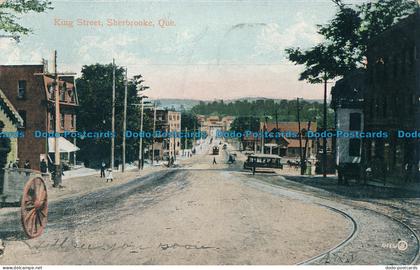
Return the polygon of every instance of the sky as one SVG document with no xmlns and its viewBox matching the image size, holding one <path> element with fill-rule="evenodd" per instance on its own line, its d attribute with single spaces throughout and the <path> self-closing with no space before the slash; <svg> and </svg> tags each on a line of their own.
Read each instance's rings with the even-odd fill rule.
<svg viewBox="0 0 420 270">
<path fill-rule="evenodd" d="M 323 95 L 323 85 L 312 85 L 298 80 L 302 67 L 293 65 L 285 58 L 284 49 L 290 47 L 309 48 L 323 40 L 316 32 L 316 25 L 328 22 L 337 10 L 331 0 L 172 0 L 168 1 L 116 0 L 52 0 L 53 9 L 41 14 L 29 14 L 22 17 L 21 23 L 33 29 L 33 33 L 23 37 L 20 43 L 0 37 L 0 64 L 27 64 L 40 63 L 42 58 L 51 60 L 53 51 L 58 50 L 58 71 L 71 71 L 79 74 L 83 65 L 99 63 L 111 63 L 114 57 L 117 65 L 128 67 L 128 76 L 142 74 L 150 89 L 147 94 L 150 98 L 173 98 L 211 100 L 218 99 L 231 99 L 243 97 L 260 97 L 292 99 L 298 97 L 309 99 L 321 99 Z M 108 24 L 115 20 L 121 20 L 123 25 Z M 125 20 L 130 22 L 137 21 L 137 26 L 126 25 Z"/>
</svg>

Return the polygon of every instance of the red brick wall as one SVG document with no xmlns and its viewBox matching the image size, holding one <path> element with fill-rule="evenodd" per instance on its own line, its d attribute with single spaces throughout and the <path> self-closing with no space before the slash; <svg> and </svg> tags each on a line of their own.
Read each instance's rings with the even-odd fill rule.
<svg viewBox="0 0 420 270">
<path fill-rule="evenodd" d="M 26 126 L 24 129 L 25 137 L 18 140 L 18 156 L 20 160 L 20 166 L 23 166 L 24 161 L 29 159 L 32 168 L 39 170 L 39 164 L 40 154 L 46 152 L 46 140 L 42 139 L 34 138 L 33 133 L 36 130 L 46 130 L 46 116 L 47 112 L 45 98 L 45 94 L 42 81 L 42 76 L 34 76 L 34 73 L 39 73 L 43 71 L 43 65 L 32 65 L 30 66 L 0 66 L 0 87 L 11 102 L 18 111 L 22 110 L 26 111 Z M 18 80 L 26 80 L 26 99 L 18 99 Z"/>
</svg>

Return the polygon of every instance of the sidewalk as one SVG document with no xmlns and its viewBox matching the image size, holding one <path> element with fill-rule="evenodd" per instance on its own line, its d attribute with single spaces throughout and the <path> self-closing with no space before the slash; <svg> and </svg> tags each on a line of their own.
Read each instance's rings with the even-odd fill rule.
<svg viewBox="0 0 420 270">
<path fill-rule="evenodd" d="M 74 171 L 67 171 L 63 177 L 62 182 L 63 188 L 56 188 L 52 187 L 52 181 L 47 181 L 48 198 L 50 202 L 75 195 L 80 195 L 104 188 L 125 183 L 137 178 L 145 176 L 164 169 L 162 166 L 147 166 L 139 172 L 135 166 L 128 166 L 123 174 L 121 170 L 113 172 L 114 180 L 111 182 L 106 183 L 106 178 L 100 178 L 100 170 L 96 170 L 88 168 L 78 169 Z"/>
</svg>

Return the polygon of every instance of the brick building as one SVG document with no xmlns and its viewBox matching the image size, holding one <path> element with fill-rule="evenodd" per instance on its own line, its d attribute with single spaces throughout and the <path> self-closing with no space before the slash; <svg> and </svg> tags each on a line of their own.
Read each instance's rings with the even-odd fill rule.
<svg viewBox="0 0 420 270">
<path fill-rule="evenodd" d="M 181 148 L 181 143 L 180 138 L 171 136 L 172 137 L 166 137 L 164 136 L 160 138 L 158 137 L 154 139 L 153 148 L 155 160 L 165 160 L 176 155 L 179 155 Z M 165 109 L 156 109 L 155 130 L 161 132 L 181 132 L 181 112 L 172 111 Z M 150 110 L 148 113 L 150 118 L 153 119 L 154 117 L 154 110 Z"/>
<path fill-rule="evenodd" d="M 25 133 L 24 137 L 18 139 L 18 155 L 22 167 L 24 160 L 29 160 L 33 169 L 39 170 L 39 166 L 41 158 L 48 158 L 49 153 L 54 152 L 51 148 L 54 139 L 40 138 L 35 137 L 35 131 L 54 131 L 54 104 L 53 77 L 46 75 L 42 75 L 47 69 L 46 63 L 37 65 L 0 65 L 0 87 L 10 102 L 16 109 L 23 120 L 24 124 L 21 130 Z M 76 109 L 78 106 L 77 94 L 73 75 L 59 78 L 61 123 L 60 131 L 76 131 Z M 62 153 L 63 159 L 68 159 L 69 153 Z M 60 150 L 64 150 L 61 142 L 65 138 L 60 138 Z M 66 141 L 65 145 L 72 144 Z M 53 154 L 49 156 L 53 158 Z"/>
<path fill-rule="evenodd" d="M 408 171 L 414 178 L 418 171 L 420 152 L 418 141 L 414 139 L 405 139 L 397 138 L 397 130 L 411 131 L 420 130 L 420 109 L 419 105 L 420 89 L 420 15 L 419 11 L 401 21 L 371 41 L 368 47 L 368 90 L 365 95 L 364 116 L 365 131 L 387 131 L 391 136 L 386 139 L 368 139 L 364 141 L 363 156 L 367 165 L 373 168 L 373 173 L 384 177 L 393 176 L 397 179 Z"/>
</svg>

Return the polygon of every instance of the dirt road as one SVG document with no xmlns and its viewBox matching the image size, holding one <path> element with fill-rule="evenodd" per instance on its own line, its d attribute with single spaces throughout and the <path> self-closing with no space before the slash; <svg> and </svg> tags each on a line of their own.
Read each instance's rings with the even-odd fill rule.
<svg viewBox="0 0 420 270">
<path fill-rule="evenodd" d="M 0 259 L 0 264 L 295 264 L 304 262 L 325 264 L 332 263 L 408 263 L 416 251 L 412 235 L 397 223 L 380 215 L 374 215 L 361 209 L 326 200 L 320 200 L 308 194 L 263 182 L 249 174 L 239 171 L 237 166 L 225 165 L 223 153 L 217 157 L 217 165 L 212 165 L 213 157 L 204 153 L 180 162 L 180 168 L 157 171 L 131 181 L 80 195 L 61 198 L 50 205 L 49 223 L 44 235 L 37 239 L 27 241 L 21 232 L 17 211 L 0 214 L 1 235 L 6 245 L 5 253 Z M 383 248 L 380 243 L 393 243 L 397 239 L 406 239 L 410 246 L 404 252 Z M 316 257 L 330 250 L 327 256 Z"/>
</svg>

